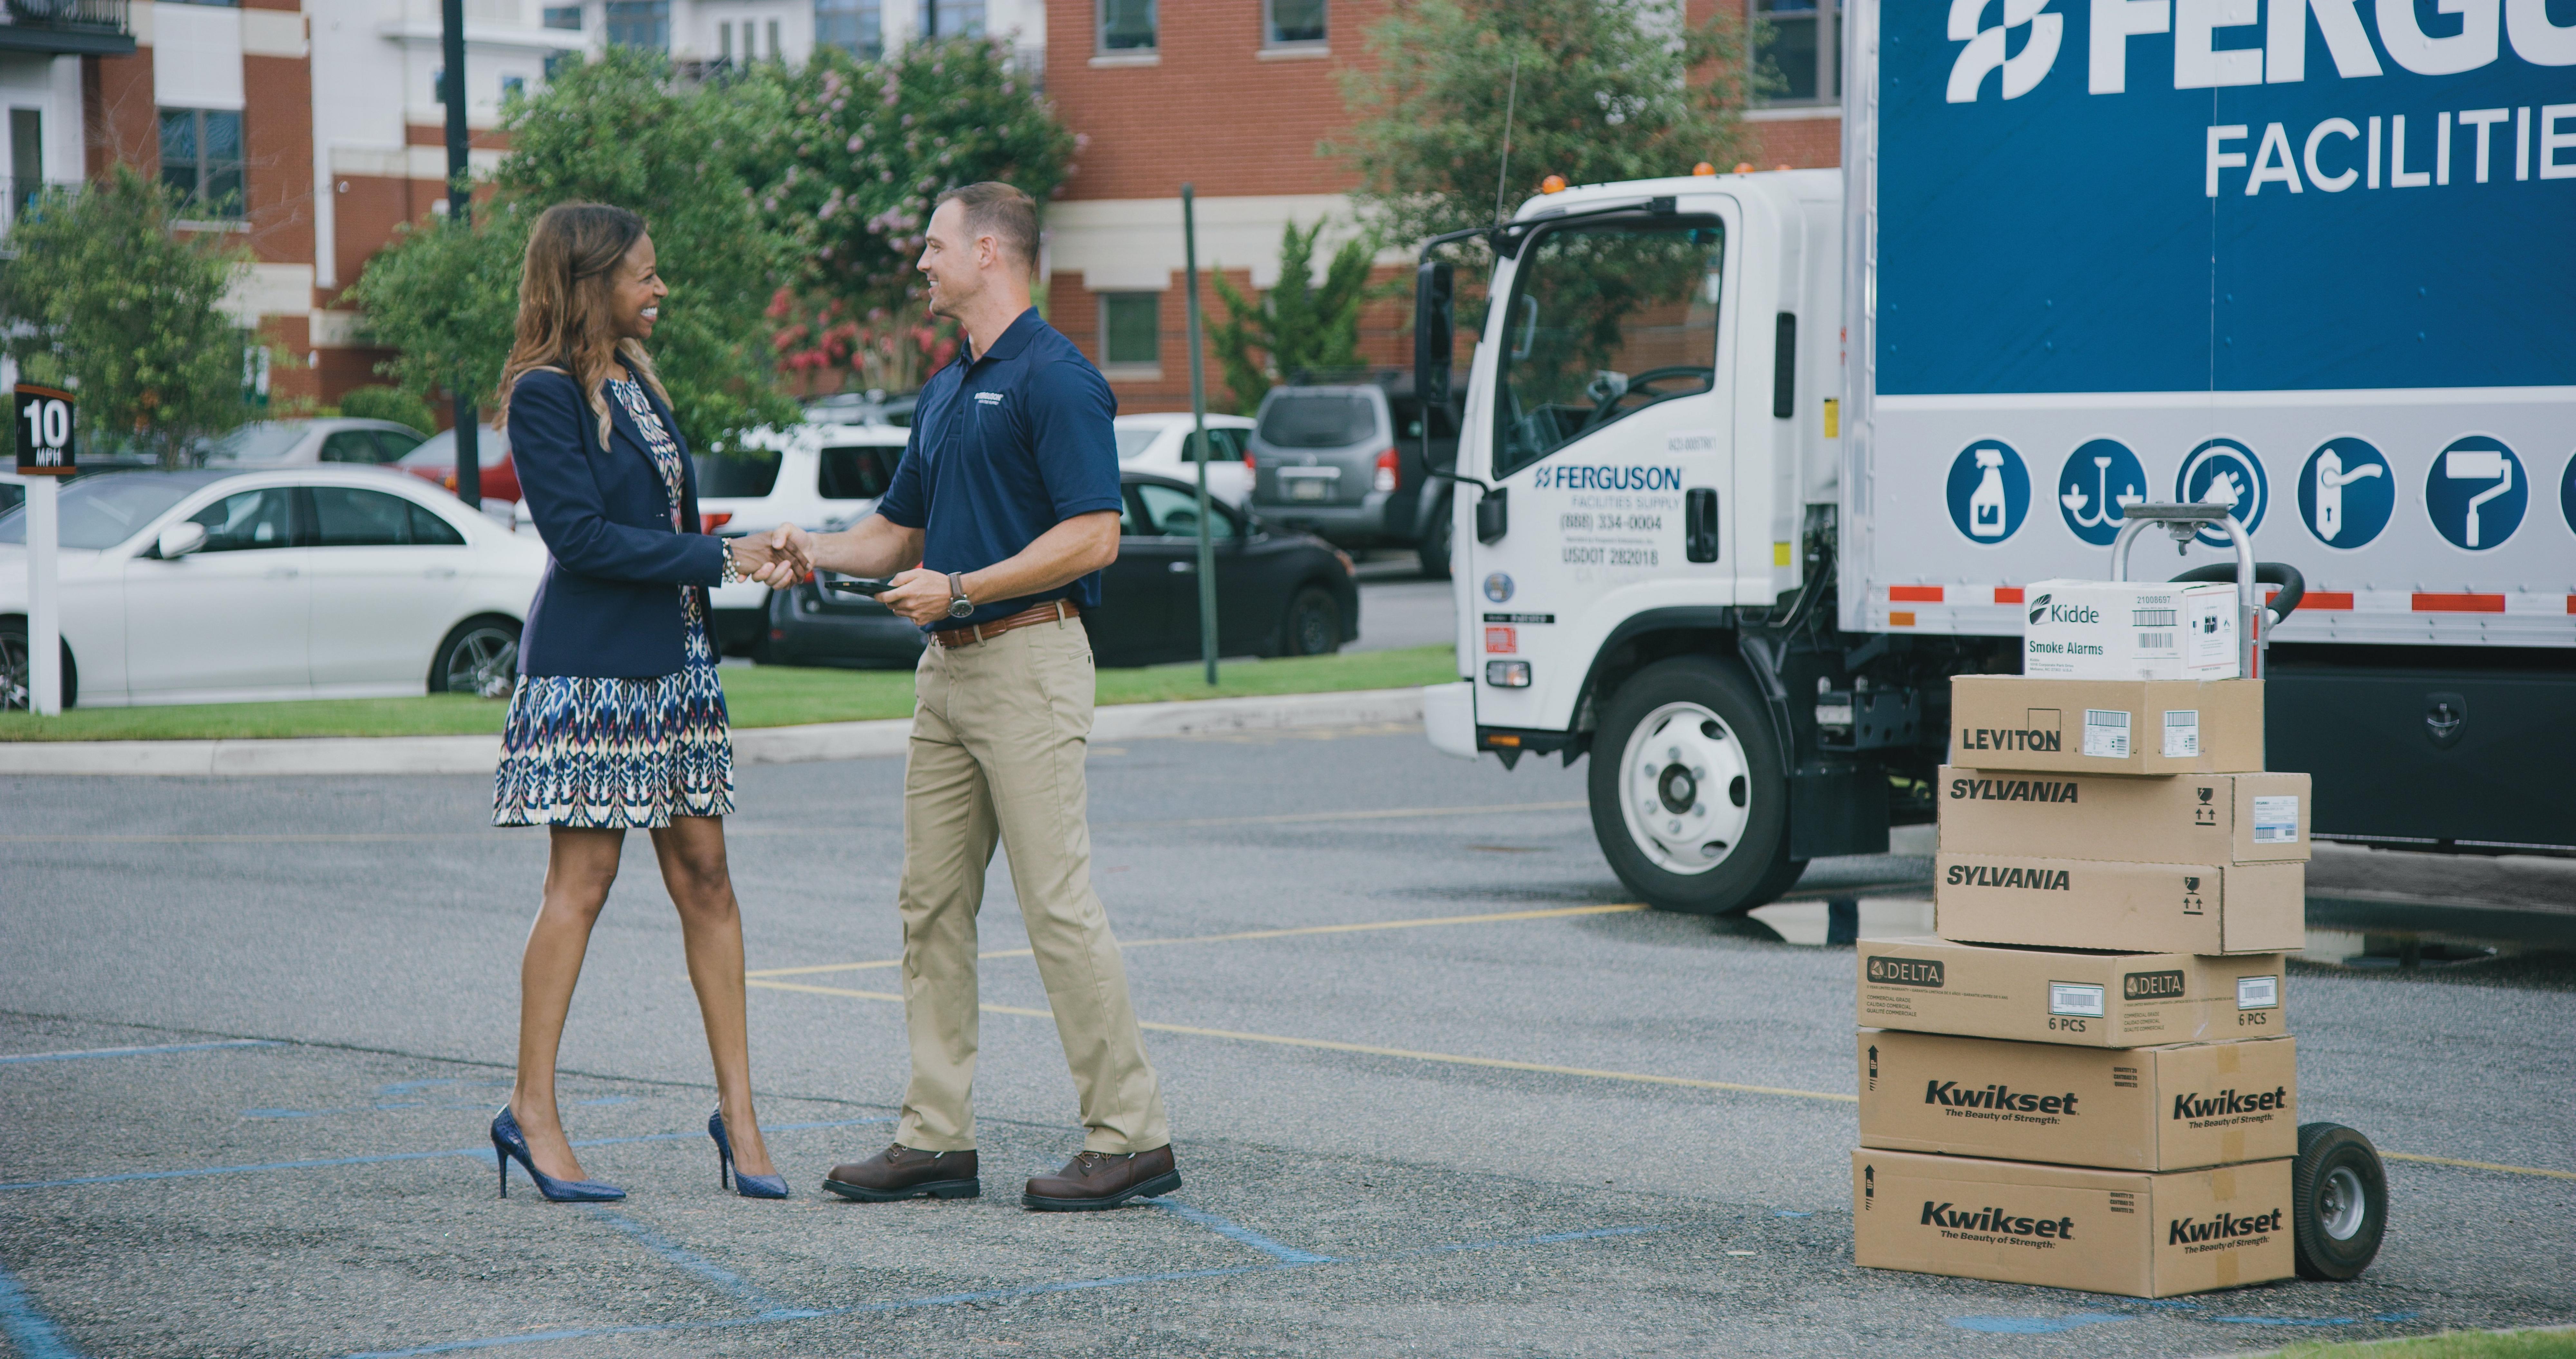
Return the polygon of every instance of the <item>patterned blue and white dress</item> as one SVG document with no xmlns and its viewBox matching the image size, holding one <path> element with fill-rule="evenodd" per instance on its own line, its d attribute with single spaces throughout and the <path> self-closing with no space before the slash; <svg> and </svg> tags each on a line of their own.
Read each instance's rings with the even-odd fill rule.
<svg viewBox="0 0 2576 1359">
<path fill-rule="evenodd" d="M 673 816 L 727 816 L 735 809 L 728 716 L 697 586 L 677 586 L 686 629 L 684 666 L 677 674 L 650 678 L 522 676 L 510 701 L 496 781 L 495 826 L 552 824 L 597 829 L 665 828 Z M 679 530 L 685 471 L 682 454 L 637 381 L 607 382 L 607 389 L 640 428 L 668 493 L 672 523 Z"/>
</svg>

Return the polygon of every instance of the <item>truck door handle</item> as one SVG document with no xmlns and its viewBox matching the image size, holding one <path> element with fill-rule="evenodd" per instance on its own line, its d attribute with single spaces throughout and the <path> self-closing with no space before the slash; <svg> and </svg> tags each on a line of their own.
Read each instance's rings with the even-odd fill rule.
<svg viewBox="0 0 2576 1359">
<path fill-rule="evenodd" d="M 1176 560 L 1168 563 L 1167 570 L 1172 573 L 1186 574 L 1195 572 L 1196 566 L 1194 562 Z"/>
<path fill-rule="evenodd" d="M 1685 491 L 1685 548 L 1687 561 L 1706 563 L 1717 561 L 1721 552 L 1718 522 L 1718 495 L 1714 488 L 1690 488 Z"/>
</svg>

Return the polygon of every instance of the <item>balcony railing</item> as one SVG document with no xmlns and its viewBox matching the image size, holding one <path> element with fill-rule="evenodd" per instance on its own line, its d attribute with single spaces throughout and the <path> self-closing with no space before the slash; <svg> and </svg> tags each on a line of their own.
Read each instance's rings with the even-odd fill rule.
<svg viewBox="0 0 2576 1359">
<path fill-rule="evenodd" d="M 12 24 L 116 34 L 130 34 L 129 0 L 5 0 L 6 12 Z"/>
</svg>

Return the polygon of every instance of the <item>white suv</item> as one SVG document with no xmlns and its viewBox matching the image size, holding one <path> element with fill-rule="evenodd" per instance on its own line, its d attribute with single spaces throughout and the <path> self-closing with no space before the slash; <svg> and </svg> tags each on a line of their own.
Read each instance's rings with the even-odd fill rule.
<svg viewBox="0 0 2576 1359">
<path fill-rule="evenodd" d="M 695 455 L 701 513 L 709 530 L 730 538 L 765 531 L 787 522 L 822 531 L 842 530 L 870 513 L 886 489 L 910 432 L 894 426 L 821 423 L 755 431 L 735 450 L 713 450 Z M 756 583 L 746 582 L 713 590 L 715 637 L 721 651 L 738 654 L 755 650 L 767 626 L 768 589 Z"/>
</svg>

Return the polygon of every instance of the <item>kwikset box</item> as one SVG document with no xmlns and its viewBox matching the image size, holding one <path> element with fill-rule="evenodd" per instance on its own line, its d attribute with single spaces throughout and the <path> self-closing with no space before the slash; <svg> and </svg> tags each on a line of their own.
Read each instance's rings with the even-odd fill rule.
<svg viewBox="0 0 2576 1359">
<path fill-rule="evenodd" d="M 1854 1153 L 1855 1258 L 1863 1266 L 2142 1297 L 2164 1297 L 2288 1278 L 2293 1272 L 2290 1159 L 2162 1173 L 2106 1170 L 1866 1149 Z"/>
<path fill-rule="evenodd" d="M 2114 775 L 2040 774 L 1944 765 L 1937 781 L 1940 849 L 1961 854 L 2221 865 L 2309 861 L 2310 776 L 2299 773 L 2240 773 L 2147 778 Z"/>
<path fill-rule="evenodd" d="M 2244 1041 L 2108 1049 L 1863 1029 L 1860 1033 L 1860 1145 L 1870 1148 L 2144 1171 L 2164 1171 L 2295 1156 L 2297 1149 L 2295 1040 L 2285 1036 Z"/>
<path fill-rule="evenodd" d="M 1950 762 L 1979 769 L 2147 775 L 2261 771 L 2264 757 L 2263 689 L 2261 680 L 2189 681 L 2093 680 L 1977 675 L 1952 679 Z"/>
<path fill-rule="evenodd" d="M 1935 932 L 1945 939 L 1992 944 L 2213 954 L 2294 951 L 2304 944 L 2304 868 L 2299 862 L 2224 866 L 1985 856 L 1950 853 L 1946 845 L 1935 861 Z"/>
<path fill-rule="evenodd" d="M 1859 1026 L 2107 1048 L 2133 1048 L 2182 1042 L 2211 1042 L 2286 1034 L 2283 954 L 2208 956 L 2179 953 L 2126 953 L 1995 947 L 1922 937 L 1863 941 L 1857 946 Z"/>
</svg>

